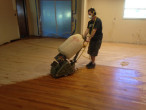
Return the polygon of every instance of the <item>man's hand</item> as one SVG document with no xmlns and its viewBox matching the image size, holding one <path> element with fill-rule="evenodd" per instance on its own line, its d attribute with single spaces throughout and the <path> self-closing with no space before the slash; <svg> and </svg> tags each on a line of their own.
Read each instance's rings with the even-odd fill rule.
<svg viewBox="0 0 146 110">
<path fill-rule="evenodd" d="M 86 42 L 89 42 L 90 40 L 90 38 L 88 36 L 86 39 Z"/>
<path fill-rule="evenodd" d="M 89 32 L 89 29 L 87 28 L 83 36 L 83 39 L 86 40 L 86 37 Z"/>
<path fill-rule="evenodd" d="M 84 42 L 83 45 L 83 47 L 86 47 L 88 44 L 88 42 Z"/>
<path fill-rule="evenodd" d="M 88 38 L 87 36 L 86 39 L 84 43 L 83 42 L 83 47 L 86 47 L 88 44 L 90 40 L 89 36 Z"/>
</svg>

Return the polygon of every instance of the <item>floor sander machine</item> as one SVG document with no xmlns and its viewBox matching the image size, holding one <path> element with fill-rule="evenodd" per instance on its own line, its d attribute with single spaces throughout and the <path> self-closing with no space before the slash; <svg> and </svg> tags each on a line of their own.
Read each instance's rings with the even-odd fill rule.
<svg viewBox="0 0 146 110">
<path fill-rule="evenodd" d="M 58 49 L 59 53 L 58 55 L 54 57 L 55 59 L 51 65 L 51 76 L 54 78 L 59 78 L 61 77 L 70 75 L 74 73 L 76 69 L 75 67 L 75 63 L 76 63 L 78 58 L 82 55 L 83 51 L 82 52 L 79 57 L 79 53 L 80 53 L 82 48 L 84 47 L 85 50 L 84 41 L 84 40 L 82 36 L 83 35 L 78 34 L 76 34 L 71 36 L 62 44 L 61 45 Z"/>
</svg>

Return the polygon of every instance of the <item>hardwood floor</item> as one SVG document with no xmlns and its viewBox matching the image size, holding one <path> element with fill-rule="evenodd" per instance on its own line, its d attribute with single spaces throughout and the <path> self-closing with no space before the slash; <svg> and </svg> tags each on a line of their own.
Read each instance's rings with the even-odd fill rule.
<svg viewBox="0 0 146 110">
<path fill-rule="evenodd" d="M 97 65 L 95 69 L 89 70 L 85 68 L 82 68 L 76 71 L 76 73 L 71 76 L 65 77 L 58 79 L 53 79 L 52 77 L 48 76 L 43 77 L 36 79 L 15 84 L 11 85 L 3 86 L 0 89 L 0 110 L 37 110 L 146 110 L 146 105 L 142 98 L 145 93 L 140 89 L 136 87 L 141 84 L 142 86 L 143 82 L 133 79 L 136 77 L 140 77 L 140 75 L 137 71 L 119 68 L 104 66 Z"/>
<path fill-rule="evenodd" d="M 146 50 L 146 45 L 123 44 L 113 43 L 108 43 L 104 42 L 100 50 L 99 55 L 96 59 L 97 68 L 89 70 L 84 67 L 89 62 L 89 58 L 86 52 L 83 55 L 78 61 L 76 65 L 78 69 L 75 74 L 71 76 L 58 79 L 54 79 L 49 76 L 50 66 L 51 62 L 54 60 L 54 56 L 57 55 L 57 47 L 65 40 L 61 39 L 44 38 L 46 39 L 30 39 L 22 40 L 5 45 L 0 47 L 0 110 L 40 110 L 145 110 L 146 108 Z"/>
</svg>

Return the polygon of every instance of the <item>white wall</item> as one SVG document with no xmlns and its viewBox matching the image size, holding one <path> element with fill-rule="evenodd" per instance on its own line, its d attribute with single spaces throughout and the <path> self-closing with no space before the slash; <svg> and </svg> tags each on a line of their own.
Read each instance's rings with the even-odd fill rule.
<svg viewBox="0 0 146 110">
<path fill-rule="evenodd" d="M 29 32 L 30 35 L 33 35 L 38 36 L 38 32 L 37 19 L 37 14 L 36 9 L 35 0 L 26 0 L 27 13 L 28 17 Z M 37 1 L 36 3 L 38 3 L 38 0 Z"/>
<path fill-rule="evenodd" d="M 104 33 L 103 40 L 106 41 L 115 42 L 132 43 L 142 44 L 146 44 L 146 20 L 129 20 L 123 19 L 124 5 L 124 0 L 88 0 L 87 3 L 86 9 L 83 10 L 87 10 L 92 7 L 96 9 L 97 13 L 97 16 L 101 18 L 103 23 L 103 35 Z M 88 19 L 83 23 L 86 24 L 87 23 L 89 19 Z M 88 17 L 87 14 L 86 17 Z M 85 25 L 84 28 L 86 28 Z"/>
<path fill-rule="evenodd" d="M 0 0 L 0 44 L 2 44 L 6 42 L 10 42 L 8 41 L 20 38 L 18 24 L 17 20 L 17 16 L 15 16 L 16 10 L 15 5 L 15 1 L 13 0 Z"/>
<path fill-rule="evenodd" d="M 87 10 L 88 12 L 87 7 L 87 0 L 80 0 L 82 1 L 81 10 L 82 14 L 81 12 L 81 19 L 80 17 L 81 21 L 81 34 L 85 34 L 84 33 L 87 27 L 87 19 L 88 21 L 87 14 L 88 16 Z"/>
</svg>

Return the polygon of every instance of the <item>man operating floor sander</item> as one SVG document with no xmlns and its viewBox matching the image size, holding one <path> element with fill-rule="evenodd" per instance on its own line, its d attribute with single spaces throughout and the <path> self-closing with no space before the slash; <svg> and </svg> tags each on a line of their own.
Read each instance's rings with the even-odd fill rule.
<svg viewBox="0 0 146 110">
<path fill-rule="evenodd" d="M 51 76 L 55 78 L 58 78 L 63 76 L 67 76 L 75 72 L 75 64 L 77 60 L 77 58 L 79 54 L 81 49 L 87 46 L 83 46 L 84 42 L 85 41 L 89 42 L 90 41 L 88 50 L 88 54 L 89 54 L 91 58 L 91 62 L 85 66 L 89 69 L 96 67 L 95 66 L 95 58 L 98 54 L 98 52 L 100 48 L 102 41 L 103 34 L 102 33 L 102 20 L 101 22 L 100 18 L 96 17 L 96 12 L 94 8 L 90 8 L 88 11 L 89 18 L 92 19 L 88 22 L 88 26 L 83 37 L 79 34 L 74 35 L 70 37 L 58 48 L 59 54 L 55 57 L 56 61 L 54 61 L 51 65 Z M 89 32 L 90 36 L 88 38 L 91 40 L 87 40 L 86 37 Z M 69 60 L 69 59 L 74 56 L 75 57 L 71 60 Z M 84 52 L 85 48 L 84 49 L 80 55 Z"/>
</svg>

